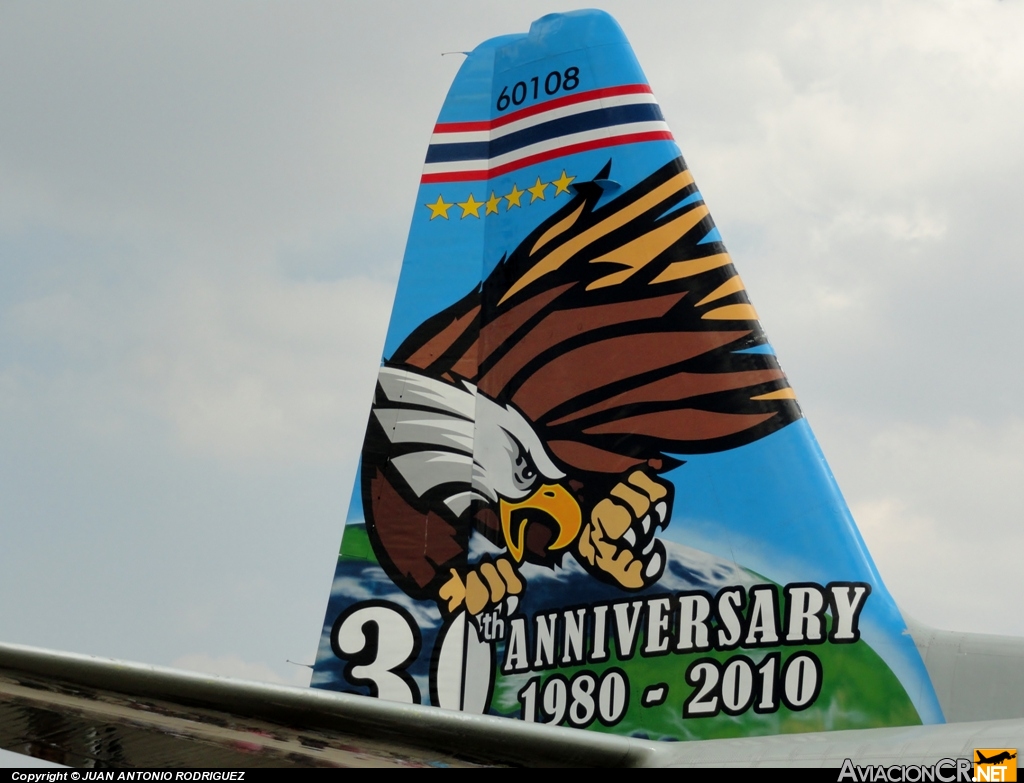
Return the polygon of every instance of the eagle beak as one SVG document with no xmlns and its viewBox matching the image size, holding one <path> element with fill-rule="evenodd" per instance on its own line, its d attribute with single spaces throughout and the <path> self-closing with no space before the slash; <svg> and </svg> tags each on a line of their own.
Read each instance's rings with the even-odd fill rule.
<svg viewBox="0 0 1024 783">
<path fill-rule="evenodd" d="M 513 514 L 518 511 L 533 510 L 545 514 L 554 520 L 558 527 L 559 532 L 555 540 L 547 549 L 554 550 L 565 548 L 575 540 L 582 526 L 582 514 L 579 504 L 566 488 L 559 484 L 541 486 L 529 497 L 519 503 L 512 503 L 504 500 L 500 501 L 501 524 L 508 550 L 516 562 L 521 562 L 524 554 L 526 528 L 531 521 L 535 521 L 537 514 L 516 514 L 516 530 L 513 531 Z"/>
</svg>

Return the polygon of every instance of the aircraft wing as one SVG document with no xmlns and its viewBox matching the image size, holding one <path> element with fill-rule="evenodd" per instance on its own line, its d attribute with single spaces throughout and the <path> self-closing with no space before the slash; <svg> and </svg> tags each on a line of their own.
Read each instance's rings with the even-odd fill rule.
<svg viewBox="0 0 1024 783">
<path fill-rule="evenodd" d="M 971 759 L 975 748 L 1018 748 L 1024 745 L 1024 640 L 957 634 L 918 628 L 939 678 L 937 685 L 948 714 L 983 713 L 1001 718 L 944 724 L 667 743 L 397 703 L 355 695 L 229 679 L 153 666 L 7 644 L 0 645 L 0 748 L 77 767 L 118 767 L 419 766 L 768 767 L 789 766 L 840 767 L 846 758 L 858 764 L 934 764 L 942 759 Z"/>
<path fill-rule="evenodd" d="M 480 764 L 621 765 L 656 744 L 534 725 L 318 690 L 227 679 L 158 667 L 13 645 L 0 645 L 0 746 L 8 750 L 72 766 L 157 767 L 364 766 L 460 766 Z"/>
</svg>

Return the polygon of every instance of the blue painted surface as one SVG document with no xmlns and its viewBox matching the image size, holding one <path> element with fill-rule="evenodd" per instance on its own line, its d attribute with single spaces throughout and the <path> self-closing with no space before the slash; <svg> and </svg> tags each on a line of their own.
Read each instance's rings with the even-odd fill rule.
<svg viewBox="0 0 1024 783">
<path fill-rule="evenodd" d="M 722 238 L 717 226 L 707 233 L 697 244 L 707 244 L 715 242 L 721 242 Z"/>
<path fill-rule="evenodd" d="M 664 540 L 708 552 L 778 583 L 852 581 L 868 582 L 873 589 L 863 615 L 863 637 L 901 680 L 923 723 L 942 722 L 942 714 L 924 667 L 897 608 L 880 577 L 806 419 L 800 419 L 780 430 L 745 446 L 709 454 L 678 454 L 685 464 L 662 476 L 675 484 L 676 498 L 672 521 L 662 535 Z M 543 198 L 534 200 L 526 189 L 567 176 L 579 183 L 593 179 L 610 161 L 609 177 L 622 187 L 604 191 L 599 207 L 613 200 L 680 155 L 675 142 L 664 140 L 575 153 L 486 180 L 421 185 L 383 356 L 387 360 L 415 328 L 471 291 L 531 232 L 571 198 L 572 192 L 556 195 L 550 183 Z M 580 67 L 581 90 L 647 82 L 618 24 L 602 12 L 582 11 L 538 19 L 527 34 L 491 39 L 473 51 L 457 75 L 440 114 L 439 122 L 479 122 L 501 116 L 495 106 L 496 95 L 505 87 L 540 72 Z M 334 616 L 351 601 L 352 565 L 341 565 L 327 615 L 315 681 L 324 687 L 338 687 L 341 666 L 331 653 L 328 637 Z M 497 214 L 464 214 L 458 203 L 483 202 L 502 197 Z M 358 478 L 347 518 L 353 524 L 363 524 L 364 514 Z M 470 147 L 433 152 L 434 159 L 453 160 L 474 151 Z M 755 356 L 774 356 L 771 346 L 765 343 L 733 352 Z M 451 205 L 447 218 L 431 217 L 438 198 Z M 425 684 L 428 674 L 426 658 L 415 663 L 415 676 Z M 665 214 L 703 200 L 696 191 Z M 718 228 L 712 228 L 698 244 L 722 242 Z M 511 205 L 504 197 L 516 190 L 524 191 L 520 206 Z M 433 625 L 425 647 L 427 656 L 437 630 Z M 510 148 L 527 138 L 502 142 Z M 380 595 L 395 593 L 378 585 Z"/>
<path fill-rule="evenodd" d="M 691 194 L 685 198 L 661 215 L 660 217 L 663 218 L 695 203 L 703 201 L 703 195 L 698 191 Z"/>
<path fill-rule="evenodd" d="M 734 351 L 734 353 L 739 354 L 762 355 L 775 355 L 774 349 L 767 342 L 750 348 Z"/>
</svg>

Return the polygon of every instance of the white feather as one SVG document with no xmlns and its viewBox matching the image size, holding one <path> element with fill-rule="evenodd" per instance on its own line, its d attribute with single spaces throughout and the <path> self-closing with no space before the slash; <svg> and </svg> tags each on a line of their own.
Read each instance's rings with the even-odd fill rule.
<svg viewBox="0 0 1024 783">
<path fill-rule="evenodd" d="M 407 370 L 385 367 L 379 371 L 378 382 L 390 406 L 374 408 L 374 414 L 392 444 L 422 444 L 425 448 L 395 457 L 392 462 L 412 489 L 421 497 L 432 488 L 444 484 L 462 484 L 466 489 L 453 493 L 445 502 L 454 513 L 461 514 L 469 505 L 473 496 L 495 502 L 502 498 L 514 502 L 525 499 L 540 485 L 564 478 L 528 420 L 513 407 L 499 404 L 480 393 L 474 385 L 464 382 L 461 386 L 447 383 Z M 461 453 L 441 450 L 448 448 Z"/>
<path fill-rule="evenodd" d="M 496 403 L 479 393 L 477 399 L 474 453 L 473 488 L 495 501 L 500 497 L 513 502 L 527 498 L 538 485 L 560 479 L 566 475 L 557 468 L 528 420 L 513 408 Z"/>
</svg>

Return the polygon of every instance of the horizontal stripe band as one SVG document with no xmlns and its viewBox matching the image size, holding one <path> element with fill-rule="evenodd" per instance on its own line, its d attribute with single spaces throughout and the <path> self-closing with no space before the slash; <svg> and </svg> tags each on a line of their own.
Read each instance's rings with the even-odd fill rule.
<svg viewBox="0 0 1024 783">
<path fill-rule="evenodd" d="M 587 151 L 626 144 L 653 141 L 675 141 L 669 130 L 658 130 L 610 136 L 574 143 L 526 156 L 505 164 L 485 169 L 469 170 L 426 172 L 421 176 L 421 184 L 488 180 L 525 167 L 557 158 Z"/>
<path fill-rule="evenodd" d="M 499 128 L 479 131 L 433 133 L 428 144 L 443 144 L 490 141 L 551 120 L 574 115 L 597 109 L 639 104 L 658 104 L 653 94 L 633 94 L 585 101 L 548 110 L 542 113 L 507 124 Z"/>
<path fill-rule="evenodd" d="M 442 162 L 492 159 L 541 142 L 587 131 L 643 122 L 664 122 L 663 116 L 657 104 L 645 103 L 598 109 L 551 120 L 490 141 L 449 144 L 433 144 L 427 149 L 426 164 Z"/>
<path fill-rule="evenodd" d="M 539 142 L 502 155 L 495 156 L 489 159 L 475 159 L 467 161 L 446 161 L 426 164 L 423 169 L 423 174 L 462 171 L 488 171 L 523 158 L 580 143 L 598 139 L 615 137 L 623 135 L 655 131 L 669 131 L 667 124 L 661 121 L 653 121 L 628 124 L 579 132 Z"/>
</svg>

